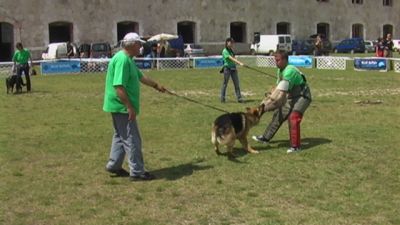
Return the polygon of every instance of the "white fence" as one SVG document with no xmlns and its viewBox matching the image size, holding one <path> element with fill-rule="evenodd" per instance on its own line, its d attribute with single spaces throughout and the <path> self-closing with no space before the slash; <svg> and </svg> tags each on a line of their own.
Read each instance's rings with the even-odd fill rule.
<svg viewBox="0 0 400 225">
<path fill-rule="evenodd" d="M 40 74 L 52 74 L 53 71 L 57 71 L 53 73 L 103 73 L 107 71 L 108 65 L 110 59 L 62 59 L 58 60 L 46 60 L 34 61 L 34 65 L 40 65 Z M 137 58 L 135 60 L 139 68 L 144 69 L 149 69 L 160 70 L 200 68 L 221 67 L 222 63 L 222 60 L 220 56 L 211 56 L 209 57 L 181 58 L 159 58 L 149 59 Z M 324 56 L 322 57 L 312 57 L 314 62 L 314 67 L 318 69 L 346 70 L 348 62 L 354 60 L 354 58 L 348 57 L 340 57 Z M 272 68 L 276 67 L 274 57 L 272 56 L 249 56 L 241 55 L 236 57 L 248 66 L 259 67 L 268 67 Z M 6 76 L 11 74 L 12 62 L 7 62 L 3 63 L 0 63 L 0 76 Z M 394 58 L 387 58 L 389 69 L 391 68 L 396 72 L 400 72 L 400 59 Z M 52 71 L 52 67 L 57 68 Z"/>
</svg>

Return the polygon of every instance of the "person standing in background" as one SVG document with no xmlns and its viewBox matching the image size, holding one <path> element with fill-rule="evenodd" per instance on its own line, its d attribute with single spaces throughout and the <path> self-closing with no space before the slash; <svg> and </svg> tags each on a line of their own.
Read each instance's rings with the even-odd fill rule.
<svg viewBox="0 0 400 225">
<path fill-rule="evenodd" d="M 27 92 L 31 92 L 31 84 L 29 71 L 31 66 L 33 65 L 30 51 L 27 49 L 23 48 L 23 46 L 21 42 L 17 42 L 16 47 L 17 51 L 14 54 L 12 59 L 14 64 L 14 70 L 15 68 L 17 73 L 16 73 L 19 78 L 23 75 L 21 74 L 24 73 L 26 81 Z M 17 79 L 16 88 L 17 89 L 16 93 L 21 93 L 22 91 L 22 86 L 21 79 Z M 30 66 L 29 64 L 30 61 Z"/>
</svg>

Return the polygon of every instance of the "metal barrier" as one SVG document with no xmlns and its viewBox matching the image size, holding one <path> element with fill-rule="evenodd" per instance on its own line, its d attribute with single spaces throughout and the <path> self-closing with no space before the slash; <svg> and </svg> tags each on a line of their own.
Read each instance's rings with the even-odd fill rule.
<svg viewBox="0 0 400 225">
<path fill-rule="evenodd" d="M 12 71 L 13 62 L 1 62 L 0 65 L 0 76 L 7 76 L 11 75 Z"/>
<path fill-rule="evenodd" d="M 329 69 L 346 70 L 346 68 L 347 60 L 351 60 L 351 58 L 347 57 L 329 57 L 325 56 L 323 57 L 315 57 L 316 61 L 316 68 L 319 69 Z"/>
</svg>

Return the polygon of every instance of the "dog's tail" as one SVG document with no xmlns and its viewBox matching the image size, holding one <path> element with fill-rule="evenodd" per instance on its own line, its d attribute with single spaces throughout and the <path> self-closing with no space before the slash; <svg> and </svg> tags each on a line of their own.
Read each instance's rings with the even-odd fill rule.
<svg viewBox="0 0 400 225">
<path fill-rule="evenodd" d="M 227 128 L 225 127 L 219 127 L 214 124 L 212 124 L 211 141 L 214 145 L 217 141 L 219 141 L 223 140 L 223 135 L 225 132 Z"/>
</svg>

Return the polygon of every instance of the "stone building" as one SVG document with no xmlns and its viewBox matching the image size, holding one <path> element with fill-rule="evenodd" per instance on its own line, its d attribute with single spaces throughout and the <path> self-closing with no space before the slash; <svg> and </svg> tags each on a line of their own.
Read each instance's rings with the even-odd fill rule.
<svg viewBox="0 0 400 225">
<path fill-rule="evenodd" d="M 259 32 L 263 34 L 290 34 L 297 39 L 306 38 L 312 34 L 321 33 L 334 42 L 349 37 L 361 37 L 365 39 L 374 40 L 387 33 L 392 33 L 395 39 L 400 36 L 399 18 L 400 1 L 395 0 L 247 0 L 72 0 L 0 0 L 0 61 L 9 61 L 14 50 L 15 43 L 20 41 L 34 53 L 36 59 L 48 43 L 54 42 L 69 41 L 77 43 L 86 43 L 104 41 L 114 44 L 123 37 L 125 33 L 132 31 L 138 32 L 142 37 L 163 32 L 182 35 L 185 43 L 201 43 L 209 54 L 218 54 L 223 46 L 223 42 L 228 36 L 232 36 L 237 42 L 238 51 L 244 53 L 249 50 L 249 45 L 253 40 L 254 33 Z"/>
</svg>

